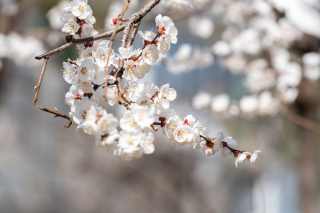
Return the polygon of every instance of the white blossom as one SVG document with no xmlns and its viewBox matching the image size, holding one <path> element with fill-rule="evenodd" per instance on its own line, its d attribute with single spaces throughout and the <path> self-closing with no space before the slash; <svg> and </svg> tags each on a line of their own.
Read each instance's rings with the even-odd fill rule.
<svg viewBox="0 0 320 213">
<path fill-rule="evenodd" d="M 119 140 L 118 146 L 123 152 L 131 154 L 132 153 L 139 150 L 140 149 L 139 145 L 142 138 L 143 136 L 144 138 L 144 134 L 140 133 L 131 132 L 125 131 L 121 131 L 119 135 L 120 135 Z"/>
<path fill-rule="evenodd" d="M 176 92 L 172 87 L 171 89 L 169 84 L 167 84 L 162 86 L 161 86 L 160 90 L 157 96 L 156 101 L 159 102 L 160 106 L 164 108 L 164 109 L 168 109 L 170 104 L 169 105 L 169 101 L 173 101 L 176 97 L 177 96 Z"/>
<path fill-rule="evenodd" d="M 74 84 L 78 83 L 79 79 L 79 76 L 76 70 L 76 66 L 70 63 L 64 62 L 63 61 L 63 66 L 64 68 L 63 73 L 63 77 L 66 82 L 70 84 Z"/>
<path fill-rule="evenodd" d="M 94 53 L 93 52 L 93 57 L 94 57 L 96 61 L 98 66 L 102 68 L 106 68 L 105 67 L 107 63 L 108 52 L 108 48 L 104 47 L 98 47 Z M 112 61 L 114 59 L 115 55 L 114 51 L 112 50 L 110 55 L 109 58 L 109 66 L 111 65 L 110 61 Z M 109 44 L 105 45 L 108 46 L 108 45 Z"/>
<path fill-rule="evenodd" d="M 145 154 L 152 154 L 154 152 L 155 148 L 153 143 L 155 138 L 154 134 L 150 132 L 149 132 L 144 136 L 142 138 L 140 144 L 140 146 Z"/>
<path fill-rule="evenodd" d="M 77 70 L 79 74 L 80 80 L 84 81 L 88 81 L 87 82 L 92 80 L 94 76 L 94 72 L 95 73 L 97 69 L 98 71 L 98 66 L 96 64 L 92 63 L 90 59 L 88 58 L 89 59 L 84 59 L 81 64 L 77 69 Z"/>
<path fill-rule="evenodd" d="M 214 147 L 216 151 L 218 151 L 222 150 L 223 146 L 223 145 L 222 143 L 225 137 L 225 135 L 221 132 L 219 132 L 214 139 Z"/>
<path fill-rule="evenodd" d="M 157 34 L 151 31 L 145 31 L 144 34 L 141 30 L 137 33 L 143 38 L 142 44 L 143 42 L 143 45 L 147 45 L 151 43 L 157 35 Z M 158 40 L 157 38 L 156 40 Z"/>
<path fill-rule="evenodd" d="M 71 2 L 70 8 L 73 15 L 78 17 L 80 19 L 84 19 L 91 15 L 92 13 L 92 11 L 89 5 L 87 5 L 87 0 L 75 0 Z"/>
<path fill-rule="evenodd" d="M 73 20 L 69 20 L 68 23 L 66 23 L 62 29 L 62 32 L 65 32 L 69 34 L 70 35 L 74 35 L 77 31 L 78 33 L 79 28 L 80 28 L 79 24 L 78 24 Z"/>
<path fill-rule="evenodd" d="M 173 25 L 174 27 L 174 24 L 171 18 L 167 16 L 163 16 L 160 14 L 157 16 L 156 16 L 155 20 L 158 31 L 160 33 L 163 35 L 167 33 L 168 28 L 172 27 Z"/>
<path fill-rule="evenodd" d="M 97 108 L 98 107 L 96 102 L 92 101 L 86 97 L 82 99 L 74 102 L 74 106 L 71 109 L 72 114 L 73 112 L 73 121 L 78 124 L 80 124 L 84 122 L 86 118 L 87 112 L 87 111 L 91 109 L 92 105 L 93 106 Z"/>
<path fill-rule="evenodd" d="M 133 117 L 135 121 L 140 127 L 141 129 L 150 127 L 150 125 L 154 122 L 154 118 L 152 113 L 149 108 L 150 107 L 145 106 L 133 105 L 132 107 L 133 113 Z"/>
<path fill-rule="evenodd" d="M 236 158 L 235 162 L 235 166 L 237 167 L 243 163 L 245 161 L 250 159 L 251 155 L 251 153 L 249 152 L 243 152 Z"/>
<path fill-rule="evenodd" d="M 154 44 L 150 44 L 146 46 L 142 52 L 142 57 L 144 62 L 150 65 L 154 65 L 159 57 L 159 52 L 158 54 L 157 48 Z"/>
<path fill-rule="evenodd" d="M 251 155 L 249 163 L 250 165 L 250 167 L 254 167 L 256 166 L 259 159 L 259 156 L 261 152 L 260 150 L 255 150 L 257 151 L 253 151 L 255 152 Z"/>
<path fill-rule="evenodd" d="M 124 115 L 120 120 L 120 127 L 124 130 L 128 131 L 129 132 L 138 132 L 142 130 L 142 129 L 140 125 L 142 124 L 144 127 L 143 123 L 144 125 L 143 119 L 139 124 L 137 121 L 137 116 L 135 116 L 135 112 L 131 111 L 126 111 Z M 143 114 L 142 115 L 143 117 Z"/>
<path fill-rule="evenodd" d="M 232 138 L 233 137 L 227 137 L 222 141 L 224 142 L 231 148 L 235 149 L 237 146 L 237 141 Z M 225 157 L 232 154 L 231 150 L 227 147 L 223 147 L 221 150 L 221 153 L 222 157 Z"/>
</svg>

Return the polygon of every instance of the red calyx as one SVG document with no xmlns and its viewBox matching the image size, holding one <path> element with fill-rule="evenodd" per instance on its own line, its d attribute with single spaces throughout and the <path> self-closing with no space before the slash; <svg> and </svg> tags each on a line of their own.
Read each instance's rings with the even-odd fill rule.
<svg viewBox="0 0 320 213">
<path fill-rule="evenodd" d="M 159 121 L 161 121 L 161 127 L 163 128 L 165 126 L 166 122 L 165 123 L 166 119 L 165 117 L 159 117 Z"/>
<path fill-rule="evenodd" d="M 145 46 L 151 43 L 151 41 L 145 40 L 144 39 L 144 44 Z"/>
<path fill-rule="evenodd" d="M 157 26 L 158 32 L 162 35 L 164 35 L 166 30 L 164 26 L 163 25 L 159 25 Z"/>
<path fill-rule="evenodd" d="M 207 147 L 212 148 L 214 147 L 214 142 L 215 138 L 211 138 L 213 139 L 210 139 L 210 141 L 207 141 L 206 144 Z"/>
<path fill-rule="evenodd" d="M 141 60 L 136 60 L 135 59 L 134 64 L 135 67 L 139 65 L 140 61 Z"/>
<path fill-rule="evenodd" d="M 117 24 L 118 18 L 118 17 L 115 18 L 110 20 L 110 24 L 113 25 L 113 26 Z"/>
<path fill-rule="evenodd" d="M 189 125 L 190 127 L 190 125 L 187 119 L 185 119 L 184 122 L 185 125 Z"/>
<path fill-rule="evenodd" d="M 77 93 L 74 97 L 75 100 L 81 100 L 83 98 L 78 94 Z"/>
</svg>

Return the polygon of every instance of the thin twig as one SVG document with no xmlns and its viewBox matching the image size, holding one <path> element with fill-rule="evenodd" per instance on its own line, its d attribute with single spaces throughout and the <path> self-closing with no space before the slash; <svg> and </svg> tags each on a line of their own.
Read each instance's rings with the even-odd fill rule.
<svg viewBox="0 0 320 213">
<path fill-rule="evenodd" d="M 121 15 L 120 13 L 118 17 L 118 21 L 117 23 L 110 39 L 109 49 L 107 59 L 107 63 L 105 67 L 105 75 L 106 73 L 105 85 L 103 97 L 103 102 L 102 106 L 103 110 L 105 108 L 105 104 L 107 97 L 107 91 L 109 71 L 109 63 L 110 55 L 112 51 L 113 44 L 115 36 L 116 33 L 118 28 L 122 23 L 122 18 L 127 9 L 129 4 L 130 4 L 131 0 L 127 0 L 127 1 L 123 9 Z M 131 25 L 128 24 L 126 27 Z"/>
<path fill-rule="evenodd" d="M 241 150 L 234 149 L 229 146 L 228 145 L 226 142 L 222 141 L 223 147 L 225 147 L 229 149 L 233 154 L 236 159 L 240 153 L 245 152 L 243 151 L 239 151 Z M 199 136 L 207 141 L 206 142 L 206 143 L 208 147 L 212 147 L 213 149 L 214 145 L 214 139 L 216 138 L 213 138 L 211 139 L 200 134 Z"/>
<path fill-rule="evenodd" d="M 79 66 L 76 62 L 72 61 L 69 59 L 66 60 L 71 64 L 75 65 L 75 66 L 79 67 Z"/>
<path fill-rule="evenodd" d="M 45 58 L 43 66 L 39 80 L 38 84 L 34 87 L 36 89 L 36 93 L 33 101 L 33 105 L 35 105 L 38 99 L 38 95 L 40 90 L 40 88 L 43 78 L 46 68 L 48 61 L 49 58 L 47 58 L 49 57 Z"/>
<path fill-rule="evenodd" d="M 69 116 L 61 113 L 56 109 L 58 108 L 55 108 L 55 111 L 39 106 L 37 107 L 43 111 L 48 112 L 53 114 L 57 117 L 61 117 L 66 119 L 69 120 L 68 124 L 64 125 L 67 129 L 68 128 L 71 126 L 72 122 L 72 117 Z"/>
<path fill-rule="evenodd" d="M 135 39 L 136 34 L 138 30 L 139 26 L 141 22 L 139 22 L 135 24 L 134 23 L 133 27 L 129 40 L 126 47 L 128 48 L 129 47 L 132 45 Z"/>
<path fill-rule="evenodd" d="M 151 124 L 151 128 L 155 131 L 156 131 L 158 130 L 158 126 L 157 128 L 154 124 Z"/>
<path fill-rule="evenodd" d="M 150 44 L 154 44 L 156 40 L 161 34 L 158 32 L 158 33 L 155 37 L 151 42 Z M 143 51 L 141 51 L 141 53 L 136 57 L 134 58 L 137 59 L 140 57 L 141 57 Z M 147 45 L 149 44 L 144 44 L 143 50 Z"/>
<path fill-rule="evenodd" d="M 119 99 L 123 98 L 129 105 L 133 102 L 127 97 L 127 96 L 123 90 L 121 83 L 121 77 L 117 77 L 117 84 Z"/>
<path fill-rule="evenodd" d="M 125 106 L 127 110 L 131 110 L 130 106 L 125 102 L 121 99 L 119 99 L 119 104 L 124 105 Z"/>
</svg>

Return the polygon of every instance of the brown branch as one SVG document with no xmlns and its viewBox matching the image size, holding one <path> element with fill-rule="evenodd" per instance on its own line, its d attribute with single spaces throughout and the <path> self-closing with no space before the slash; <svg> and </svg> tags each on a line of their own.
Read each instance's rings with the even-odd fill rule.
<svg viewBox="0 0 320 213">
<path fill-rule="evenodd" d="M 43 58 L 49 57 L 70 48 L 71 47 L 79 44 L 83 44 L 90 43 L 90 42 L 105 38 L 110 37 L 114 31 L 112 30 L 113 31 L 109 31 L 96 36 L 79 39 L 72 39 L 70 43 L 67 43 L 55 49 L 41 55 L 34 57 L 39 60 Z M 119 27 L 116 32 L 117 33 L 121 32 L 125 27 L 127 25 L 123 25 Z"/>
<path fill-rule="evenodd" d="M 83 44 L 87 43 L 101 39 L 112 36 L 113 31 L 107 31 L 109 32 L 102 33 L 102 34 L 91 37 L 79 39 L 72 39 L 72 41 L 57 48 L 41 55 L 34 57 L 39 60 L 43 58 L 52 56 L 53 55 L 63 51 L 69 48 L 78 44 Z M 136 23 L 140 21 L 152 8 L 160 2 L 160 0 L 150 0 L 141 10 L 131 16 L 133 23 Z M 129 22 L 117 28 L 116 34 L 124 30 L 125 26 L 128 24 L 133 24 L 128 21 Z"/>
<path fill-rule="evenodd" d="M 121 99 L 119 99 L 119 103 L 120 105 L 124 105 L 125 106 L 127 110 L 131 110 L 130 106 L 125 102 Z"/>
<path fill-rule="evenodd" d="M 287 118 L 298 125 L 299 125 L 305 128 L 315 132 L 320 132 L 320 126 L 319 124 L 314 122 L 299 115 L 290 110 L 283 102 L 281 105 L 281 113 Z"/>
<path fill-rule="evenodd" d="M 151 123 L 151 128 L 155 131 L 159 130 L 158 129 L 158 127 L 156 127 L 154 123 L 152 125 Z"/>
<path fill-rule="evenodd" d="M 135 39 L 136 34 L 138 30 L 139 26 L 141 22 L 139 20 L 139 22 L 133 25 L 133 28 L 128 42 L 126 47 L 128 48 L 129 47 L 132 45 Z"/>
<path fill-rule="evenodd" d="M 127 1 L 123 9 L 121 14 L 119 14 L 117 23 L 110 39 L 109 49 L 107 59 L 107 63 L 105 67 L 105 72 L 106 76 L 105 83 L 105 87 L 104 91 L 103 100 L 102 108 L 105 108 L 105 104 L 107 97 L 107 88 L 108 84 L 109 68 L 109 64 L 110 54 L 111 54 L 114 41 L 115 35 L 119 26 L 122 24 L 122 18 L 127 9 L 129 4 L 130 4 L 131 0 L 127 0 Z M 130 24 L 129 22 L 125 28 L 126 30 L 127 26 L 130 26 Z"/>
<path fill-rule="evenodd" d="M 39 106 L 37 107 L 43 111 L 51 113 L 55 115 L 55 117 L 61 117 L 66 119 L 69 120 L 68 124 L 64 125 L 67 129 L 68 128 L 71 126 L 72 122 L 72 118 L 70 116 L 60 113 L 57 109 L 56 107 L 55 110 L 55 111 Z"/>
<path fill-rule="evenodd" d="M 129 105 L 133 102 L 127 97 L 127 96 L 123 90 L 121 83 L 121 77 L 117 77 L 117 84 L 119 99 L 123 98 Z"/>
<path fill-rule="evenodd" d="M 79 66 L 76 62 L 72 61 L 69 59 L 66 60 L 71 64 L 75 65 L 75 66 L 79 67 Z"/>
<path fill-rule="evenodd" d="M 38 99 L 38 95 L 40 90 L 40 88 L 43 78 L 46 68 L 48 61 L 49 58 L 45 58 L 43 66 L 39 80 L 38 84 L 34 87 L 36 89 L 36 93 L 33 101 L 33 105 L 35 105 Z"/>
</svg>

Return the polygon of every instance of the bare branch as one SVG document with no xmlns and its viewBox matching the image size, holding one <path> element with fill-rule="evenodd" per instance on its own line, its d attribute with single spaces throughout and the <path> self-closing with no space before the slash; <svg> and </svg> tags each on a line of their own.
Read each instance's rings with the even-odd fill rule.
<svg viewBox="0 0 320 213">
<path fill-rule="evenodd" d="M 119 99 L 119 104 L 124 105 L 125 106 L 127 110 L 131 110 L 130 106 L 125 102 L 121 99 Z"/>
<path fill-rule="evenodd" d="M 126 47 L 128 48 L 129 47 L 132 45 L 135 39 L 136 34 L 138 30 L 139 26 L 141 22 L 139 20 L 139 22 L 133 25 L 133 28 L 128 42 Z"/>
<path fill-rule="evenodd" d="M 61 117 L 66 119 L 69 120 L 68 124 L 64 125 L 67 129 L 68 128 L 71 126 L 72 122 L 72 118 L 70 116 L 60 113 L 57 109 L 56 107 L 55 110 L 55 111 L 39 106 L 37 107 L 43 111 L 48 112 L 53 114 L 57 117 Z"/>
<path fill-rule="evenodd" d="M 38 99 L 38 95 L 40 90 L 40 88 L 43 78 L 46 68 L 48 61 L 49 58 L 46 58 L 44 62 L 43 66 L 39 80 L 38 84 L 34 87 L 36 89 L 36 93 L 33 101 L 33 105 L 35 105 Z"/>
</svg>

